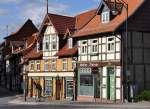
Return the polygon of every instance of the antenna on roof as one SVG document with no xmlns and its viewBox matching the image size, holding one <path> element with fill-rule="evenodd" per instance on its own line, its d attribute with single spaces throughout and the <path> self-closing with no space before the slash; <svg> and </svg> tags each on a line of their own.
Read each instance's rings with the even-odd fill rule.
<svg viewBox="0 0 150 109">
<path fill-rule="evenodd" d="M 48 13 L 48 0 L 47 1 L 47 15 Z"/>
</svg>

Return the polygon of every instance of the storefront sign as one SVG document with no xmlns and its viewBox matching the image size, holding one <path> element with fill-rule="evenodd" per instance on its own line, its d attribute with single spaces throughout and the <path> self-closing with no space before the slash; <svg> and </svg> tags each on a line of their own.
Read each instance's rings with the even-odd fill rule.
<svg viewBox="0 0 150 109">
<path fill-rule="evenodd" d="M 89 68 L 96 67 L 100 67 L 100 63 L 98 62 L 92 62 L 90 63 L 78 63 L 78 67 L 81 68 Z"/>
</svg>

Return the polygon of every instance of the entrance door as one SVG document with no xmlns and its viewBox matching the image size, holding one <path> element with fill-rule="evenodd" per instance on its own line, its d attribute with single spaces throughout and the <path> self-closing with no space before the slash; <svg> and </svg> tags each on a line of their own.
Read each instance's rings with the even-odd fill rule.
<svg viewBox="0 0 150 109">
<path fill-rule="evenodd" d="M 108 75 L 107 78 L 107 99 L 111 100 L 115 100 L 115 75 L 114 68 L 112 67 L 108 67 L 107 70 Z"/>
<path fill-rule="evenodd" d="M 94 98 L 100 98 L 100 77 L 97 75 L 95 75 L 94 78 Z"/>
<path fill-rule="evenodd" d="M 56 100 L 60 100 L 61 96 L 61 80 L 60 79 L 56 79 Z"/>
<path fill-rule="evenodd" d="M 66 97 L 69 98 L 67 97 L 72 98 L 73 96 L 73 81 L 71 80 L 67 80 L 66 83 Z"/>
</svg>

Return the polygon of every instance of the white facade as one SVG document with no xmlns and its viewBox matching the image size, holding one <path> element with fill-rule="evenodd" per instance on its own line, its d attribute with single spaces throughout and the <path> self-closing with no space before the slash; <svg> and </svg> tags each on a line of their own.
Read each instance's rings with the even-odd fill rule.
<svg viewBox="0 0 150 109">
<path fill-rule="evenodd" d="M 55 58 L 54 55 L 58 52 L 59 48 L 59 38 L 57 33 L 56 32 L 55 28 L 52 26 L 47 26 L 47 27 L 44 34 L 43 43 L 43 57 L 44 59 L 48 59 Z"/>
<path fill-rule="evenodd" d="M 119 61 L 120 59 L 120 46 L 121 48 L 120 43 L 120 35 L 117 35 L 117 37 L 113 36 L 107 37 L 103 36 L 105 37 L 92 38 L 94 39 L 79 40 L 78 43 L 79 48 L 78 50 L 79 58 L 78 58 L 79 60 L 77 61 L 101 61 L 99 60 L 106 61 Z M 110 43 L 109 42 L 109 38 L 113 38 L 113 41 L 110 41 Z M 113 50 L 109 50 L 109 47 L 109 46 L 113 46 L 113 48 L 110 48 L 111 49 Z M 91 42 L 94 41 L 95 41 L 95 44 Z M 110 44 L 111 44 L 111 43 L 115 45 L 108 45 Z M 92 50 L 95 49 L 95 51 Z"/>
<path fill-rule="evenodd" d="M 78 55 L 79 53 L 78 59 L 79 65 L 80 67 L 78 71 L 78 85 L 78 93 L 80 97 L 85 96 L 89 96 L 89 97 L 93 96 L 94 99 L 94 95 L 95 96 L 101 99 L 108 100 L 121 100 L 121 75 L 120 59 L 121 53 L 121 35 L 115 35 L 117 36 L 111 35 L 110 36 L 106 36 L 100 37 L 90 38 L 82 39 L 78 40 Z M 98 73 L 96 77 L 94 73 L 93 75 L 92 67 L 94 66 L 90 66 L 93 64 L 93 65 L 97 65 Z M 94 82 L 89 82 L 88 86 L 87 88 L 87 85 L 83 79 L 90 78 L 94 78 L 90 80 Z M 87 93 L 84 93 L 84 90 L 88 90 L 88 87 L 93 88 Z M 86 63 L 92 63 L 91 65 Z M 120 64 L 115 64 L 113 63 L 118 63 Z M 84 65 L 85 62 L 85 67 Z M 97 84 L 96 86 L 94 85 Z M 96 91 L 99 90 L 98 92 Z"/>
</svg>

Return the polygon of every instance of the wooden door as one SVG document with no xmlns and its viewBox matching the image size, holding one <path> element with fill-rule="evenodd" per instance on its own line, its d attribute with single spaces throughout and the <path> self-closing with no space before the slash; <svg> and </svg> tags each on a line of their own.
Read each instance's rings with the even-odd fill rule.
<svg viewBox="0 0 150 109">
<path fill-rule="evenodd" d="M 60 100 L 61 98 L 61 80 L 59 79 L 57 80 L 56 81 L 56 100 Z"/>
</svg>

